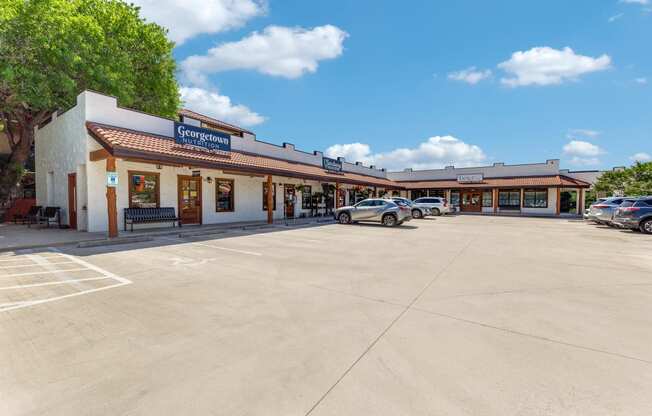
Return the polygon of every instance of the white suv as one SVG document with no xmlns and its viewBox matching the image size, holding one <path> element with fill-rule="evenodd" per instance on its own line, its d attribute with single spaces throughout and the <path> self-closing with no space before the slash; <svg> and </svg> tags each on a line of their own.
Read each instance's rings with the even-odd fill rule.
<svg viewBox="0 0 652 416">
<path fill-rule="evenodd" d="M 414 205 L 425 207 L 430 209 L 433 215 L 437 216 L 450 213 L 450 208 L 446 199 L 442 197 L 422 197 L 414 200 Z"/>
</svg>

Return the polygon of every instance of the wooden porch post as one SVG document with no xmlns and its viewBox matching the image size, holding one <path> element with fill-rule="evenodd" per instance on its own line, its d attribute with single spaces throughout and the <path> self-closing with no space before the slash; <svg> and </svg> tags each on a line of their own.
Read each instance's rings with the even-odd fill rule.
<svg viewBox="0 0 652 416">
<path fill-rule="evenodd" d="M 106 193 L 107 201 L 108 223 L 108 238 L 114 238 L 118 236 L 117 211 L 117 205 L 116 188 L 107 185 Z M 114 156 L 109 156 L 106 160 L 106 172 L 116 172 L 116 160 Z"/>
<path fill-rule="evenodd" d="M 272 175 L 268 175 L 267 178 L 267 220 L 268 224 L 272 224 L 273 222 L 273 205 L 274 199 L 273 201 L 274 195 L 273 188 Z"/>
<path fill-rule="evenodd" d="M 577 213 L 578 215 L 582 215 L 584 211 L 584 203 L 585 205 L 584 197 L 585 199 L 584 193 L 584 189 L 582 188 L 578 188 L 578 194 Z"/>
<path fill-rule="evenodd" d="M 339 198 L 340 190 L 340 183 L 338 182 L 336 182 L 335 199 L 335 206 L 336 208 L 340 208 L 340 202 Z"/>
<path fill-rule="evenodd" d="M 560 214 L 560 200 L 561 188 L 557 187 L 556 190 L 556 199 L 557 197 L 556 204 L 556 215 L 559 216 Z"/>
<path fill-rule="evenodd" d="M 492 188 L 492 198 L 493 212 L 496 213 L 497 213 L 498 209 L 498 189 L 496 188 Z"/>
</svg>

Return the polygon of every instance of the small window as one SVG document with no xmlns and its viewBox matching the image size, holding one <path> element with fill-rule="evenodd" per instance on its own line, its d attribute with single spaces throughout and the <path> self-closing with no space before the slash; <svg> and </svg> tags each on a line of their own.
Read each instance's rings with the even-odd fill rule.
<svg viewBox="0 0 652 416">
<path fill-rule="evenodd" d="M 374 202 L 373 200 L 364 200 L 366 201 L 362 201 L 355 206 L 357 207 L 368 207 L 373 206 Z"/>
<path fill-rule="evenodd" d="M 268 207 L 267 206 L 267 183 L 265 182 L 263 183 L 262 192 L 263 201 L 262 206 L 264 211 L 267 211 Z M 273 183 L 272 194 L 273 204 L 273 208 L 272 208 L 275 212 L 276 208 L 276 185 L 277 184 Z"/>
<path fill-rule="evenodd" d="M 525 189 L 524 192 L 524 197 L 523 206 L 526 208 L 548 208 L 548 189 Z"/>
<path fill-rule="evenodd" d="M 216 212 L 234 212 L 234 180 L 228 179 L 216 179 Z"/>
<path fill-rule="evenodd" d="M 159 173 L 139 172 L 129 171 L 129 208 L 158 208 L 160 203 L 159 192 Z"/>
<path fill-rule="evenodd" d="M 482 198 L 482 206 L 485 207 L 493 207 L 493 192 L 491 191 L 483 191 Z"/>
<path fill-rule="evenodd" d="M 305 185 L 304 185 L 301 192 L 302 196 L 302 209 L 312 209 L 312 197 L 311 186 Z"/>
</svg>

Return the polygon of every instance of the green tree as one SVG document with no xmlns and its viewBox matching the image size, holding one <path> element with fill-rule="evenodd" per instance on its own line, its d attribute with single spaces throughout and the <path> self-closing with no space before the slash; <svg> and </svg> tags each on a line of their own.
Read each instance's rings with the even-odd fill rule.
<svg viewBox="0 0 652 416">
<path fill-rule="evenodd" d="M 164 116 L 174 116 L 179 106 L 179 93 L 175 76 L 176 66 L 172 54 L 174 44 L 166 38 L 166 30 L 139 17 L 139 8 L 120 0 L 0 0 L 0 125 L 9 139 L 12 153 L 0 168 L 0 198 L 5 198 L 10 188 L 16 185 L 31 151 L 34 139 L 34 128 L 49 118 L 54 111 L 71 107 L 82 90 L 89 89 L 116 96 L 122 105 Z"/>
<path fill-rule="evenodd" d="M 652 162 L 642 163 L 637 161 L 636 164 L 628 168 L 616 171 L 612 171 L 606 172 L 600 176 L 594 187 L 595 191 L 609 195 L 622 194 L 629 196 L 646 195 L 652 195 Z"/>
</svg>

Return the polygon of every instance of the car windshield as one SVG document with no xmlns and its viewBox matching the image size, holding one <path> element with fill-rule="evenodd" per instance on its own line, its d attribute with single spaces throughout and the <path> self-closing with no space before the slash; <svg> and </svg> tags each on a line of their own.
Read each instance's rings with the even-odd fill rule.
<svg viewBox="0 0 652 416">
<path fill-rule="evenodd" d="M 624 200 L 620 205 L 620 207 L 630 207 L 634 205 L 636 201 L 634 200 Z"/>
<path fill-rule="evenodd" d="M 412 206 L 413 204 L 413 202 L 411 200 L 399 198 L 396 198 L 392 200 L 399 205 L 403 205 Z"/>
</svg>

